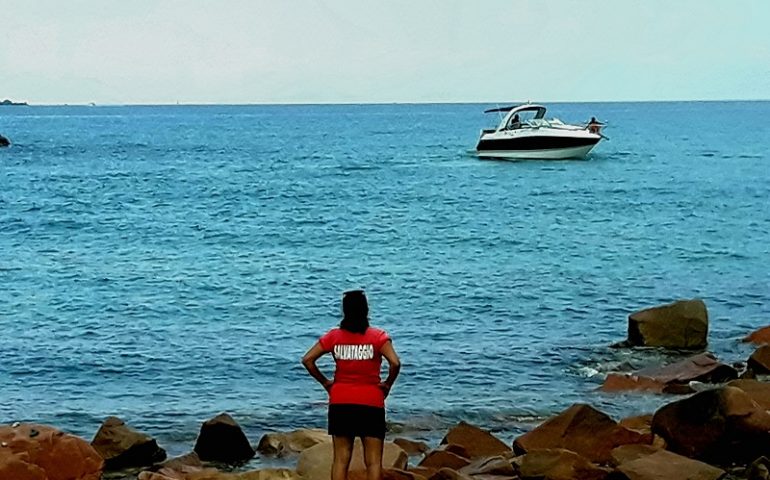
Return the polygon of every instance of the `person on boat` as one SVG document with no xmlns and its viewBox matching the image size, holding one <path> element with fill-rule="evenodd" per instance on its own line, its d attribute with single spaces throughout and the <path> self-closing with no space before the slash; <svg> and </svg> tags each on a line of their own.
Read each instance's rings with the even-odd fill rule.
<svg viewBox="0 0 770 480">
<path fill-rule="evenodd" d="M 328 433 L 333 437 L 333 459 L 331 480 L 346 480 L 355 438 L 361 438 L 368 480 L 382 480 L 382 460 L 385 432 L 385 401 L 400 371 L 400 361 L 389 336 L 384 330 L 369 326 L 367 297 L 362 289 L 344 292 L 342 299 L 342 309 L 343 317 L 338 328 L 333 328 L 320 338 L 307 352 L 302 359 L 302 363 L 312 377 L 326 389 L 329 395 L 328 420 Z M 318 368 L 316 361 L 327 353 L 332 353 L 336 366 L 333 380 L 329 380 Z M 389 372 L 385 381 L 381 381 L 380 371 L 383 356 L 389 364 Z"/>
<path fill-rule="evenodd" d="M 604 124 L 603 124 L 596 119 L 593 115 L 588 123 L 587 128 L 590 133 L 599 134 L 601 129 Z"/>
<path fill-rule="evenodd" d="M 510 129 L 517 129 L 521 127 L 521 124 L 520 119 L 518 114 L 515 114 L 511 121 L 510 125 Z"/>
</svg>

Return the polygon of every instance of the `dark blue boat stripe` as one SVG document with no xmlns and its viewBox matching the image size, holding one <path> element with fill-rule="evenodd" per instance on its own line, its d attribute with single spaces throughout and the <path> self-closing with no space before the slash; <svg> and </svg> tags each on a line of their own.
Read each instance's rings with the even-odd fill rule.
<svg viewBox="0 0 770 480">
<path fill-rule="evenodd" d="M 572 148 L 593 145 L 597 144 L 600 139 L 565 137 L 541 136 L 533 137 L 529 137 L 494 140 L 480 140 L 477 146 L 477 151 L 516 151 L 543 150 Z"/>
</svg>

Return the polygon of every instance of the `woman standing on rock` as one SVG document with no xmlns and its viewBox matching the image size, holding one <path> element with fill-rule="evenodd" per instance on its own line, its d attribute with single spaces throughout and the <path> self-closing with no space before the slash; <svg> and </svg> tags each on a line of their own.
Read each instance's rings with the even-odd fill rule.
<svg viewBox="0 0 770 480">
<path fill-rule="evenodd" d="M 382 480 L 382 460 L 385 431 L 385 400 L 400 371 L 400 360 L 387 333 L 383 330 L 369 326 L 367 298 L 362 290 L 354 290 L 343 293 L 342 304 L 343 318 L 338 328 L 331 329 L 304 355 L 302 362 L 308 372 L 329 392 L 328 431 L 333 438 L 334 453 L 331 480 L 345 480 L 350 462 L 355 438 L 360 437 L 362 441 L 368 480 Z M 333 382 L 317 368 L 316 360 L 327 353 L 332 353 L 336 366 Z M 389 362 L 389 372 L 386 380 L 382 382 L 379 375 L 383 356 Z"/>
</svg>

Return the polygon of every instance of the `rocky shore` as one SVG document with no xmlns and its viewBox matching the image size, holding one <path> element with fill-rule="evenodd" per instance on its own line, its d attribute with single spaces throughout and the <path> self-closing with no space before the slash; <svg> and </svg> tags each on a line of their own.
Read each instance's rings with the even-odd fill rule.
<svg viewBox="0 0 770 480">
<path fill-rule="evenodd" d="M 708 344 L 708 311 L 701 300 L 684 300 L 630 314 L 627 339 L 611 348 L 657 348 L 691 352 L 686 358 L 674 363 L 628 372 L 610 373 L 600 388 L 602 392 L 637 392 L 641 395 L 669 395 L 672 401 L 645 415 L 615 419 L 589 404 L 574 404 L 528 432 L 511 439 L 498 438 L 482 427 L 461 422 L 449 429 L 438 444 L 432 445 L 410 438 L 387 438 L 384 458 L 385 480 L 638 480 L 671 479 L 712 480 L 725 479 L 757 480 L 770 478 L 770 382 L 761 381 L 762 375 L 770 373 L 770 326 L 749 334 L 744 340 L 759 346 L 746 361 L 735 365 L 722 364 L 714 354 L 704 350 Z M 191 453 L 171 459 L 151 436 L 135 430 L 117 417 L 106 418 L 91 442 L 44 425 L 20 423 L 0 426 L 0 480 L 94 480 L 103 479 L 174 480 L 329 480 L 332 453 L 331 440 L 323 430 L 308 429 L 266 434 L 254 444 L 230 415 L 223 413 L 203 423 Z M 281 459 L 291 467 L 244 470 L 243 465 L 255 456 Z M 365 480 L 365 470 L 358 444 L 348 479 Z"/>
</svg>

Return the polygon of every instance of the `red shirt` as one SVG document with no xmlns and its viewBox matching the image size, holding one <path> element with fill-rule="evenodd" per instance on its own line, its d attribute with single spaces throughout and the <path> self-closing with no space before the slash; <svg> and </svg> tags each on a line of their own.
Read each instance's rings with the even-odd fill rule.
<svg viewBox="0 0 770 480">
<path fill-rule="evenodd" d="M 380 378 L 380 369 L 382 361 L 381 348 L 390 338 L 385 331 L 374 327 L 370 327 L 362 334 L 349 332 L 340 328 L 334 328 L 320 338 L 319 342 L 324 351 L 332 353 L 335 361 L 336 367 L 333 384 L 330 390 L 330 404 L 354 404 L 378 407 L 384 407 L 384 392 L 379 388 Z"/>
</svg>

